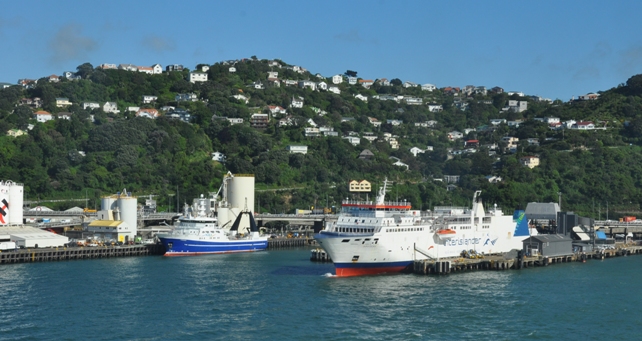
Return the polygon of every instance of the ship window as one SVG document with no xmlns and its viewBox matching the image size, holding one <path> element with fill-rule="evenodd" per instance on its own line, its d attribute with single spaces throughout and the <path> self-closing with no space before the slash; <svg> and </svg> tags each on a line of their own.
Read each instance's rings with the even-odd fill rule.
<svg viewBox="0 0 642 341">
<path fill-rule="evenodd" d="M 351 240 L 347 239 L 344 239 L 343 238 L 342 243 L 348 242 Z"/>
<path fill-rule="evenodd" d="M 356 239 L 353 241 L 361 241 L 361 239 Z"/>
</svg>

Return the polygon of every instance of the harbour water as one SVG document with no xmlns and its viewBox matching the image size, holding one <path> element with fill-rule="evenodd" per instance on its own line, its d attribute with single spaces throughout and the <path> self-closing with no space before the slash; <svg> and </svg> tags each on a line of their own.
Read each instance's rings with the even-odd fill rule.
<svg viewBox="0 0 642 341">
<path fill-rule="evenodd" d="M 639 286 L 642 281 L 642 257 L 633 256 L 583 263 L 568 263 L 524 270 L 470 272 L 443 276 L 401 275 L 344 278 L 332 277 L 333 265 L 309 262 L 309 248 L 192 257 L 135 257 L 4 265 L 0 267 L 0 340 L 381 340 L 574 340 L 599 339 L 636 340 L 640 338 L 642 296 Z"/>
</svg>

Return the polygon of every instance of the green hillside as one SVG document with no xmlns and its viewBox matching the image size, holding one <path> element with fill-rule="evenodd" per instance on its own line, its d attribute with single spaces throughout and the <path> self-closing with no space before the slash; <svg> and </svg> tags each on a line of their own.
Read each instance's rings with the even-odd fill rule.
<svg viewBox="0 0 642 341">
<path fill-rule="evenodd" d="M 92 208 L 101 196 L 126 189 L 138 195 L 156 194 L 159 205 L 166 206 L 178 189 L 181 202 L 207 192 L 217 191 L 225 172 L 256 174 L 257 188 L 256 202 L 261 212 L 280 213 L 302 208 L 339 205 L 341 200 L 355 195 L 348 192 L 348 181 L 368 179 L 376 189 L 385 177 L 394 182 L 388 197 L 410 200 L 416 208 L 428 209 L 435 205 L 468 205 L 474 191 L 481 189 L 486 204 L 496 203 L 510 212 L 532 201 L 556 202 L 562 192 L 562 209 L 605 219 L 607 204 L 610 218 L 638 213 L 642 199 L 642 75 L 632 76 L 626 83 L 600 93 L 598 99 L 548 102 L 535 97 L 477 88 L 473 90 L 444 88 L 431 91 L 396 80 L 377 80 L 368 88 L 345 81 L 336 85 L 341 94 L 286 84 L 285 80 L 319 82 L 335 87 L 331 80 L 280 62 L 253 58 L 209 65 L 207 82 L 189 83 L 189 70 L 151 74 L 121 70 L 96 68 L 87 63 L 77 67 L 79 79 L 51 82 L 45 77 L 27 87 L 15 85 L 0 91 L 0 179 L 25 183 L 25 199 L 89 197 Z M 555 117 L 562 121 L 592 121 L 596 130 L 555 129 L 538 119 Z M 70 112 L 70 119 L 55 119 L 42 123 L 35 121 L 35 111 L 46 111 L 57 117 Z M 159 109 L 160 117 L 153 119 L 138 117 L 131 107 Z M 269 112 L 267 127 L 251 127 L 252 114 Z M 305 129 L 317 126 L 338 136 L 305 137 Z M 189 123 L 171 117 L 171 107 L 186 109 L 192 117 Z M 531 169 L 519 162 L 524 156 L 539 156 L 540 165 Z M 288 145 L 307 145 L 308 154 L 290 154 Z M 102 110 L 104 102 L 116 102 L 121 113 L 107 113 Z M 196 101 L 176 101 L 176 94 L 196 94 Z M 211 154 L 217 151 L 226 155 L 226 163 L 213 162 Z M 512 149 L 501 138 L 514 136 L 520 140 Z M 503 109 L 518 102 L 526 102 L 527 110 Z M 286 114 L 271 114 L 268 105 L 286 108 Z M 359 159 L 359 154 L 367 148 L 375 155 L 370 159 Z M 13 128 L 27 132 L 21 136 L 3 136 Z M 57 107 L 56 98 L 67 98 L 73 105 Z M 300 97 L 304 100 L 303 108 L 293 108 L 291 101 Z M 479 147 L 466 149 L 466 140 L 478 140 Z M 451 140 L 448 136 L 453 131 L 463 132 L 463 138 Z M 82 108 L 85 102 L 99 103 L 100 109 Z M 155 102 L 143 103 L 143 95 L 156 96 Z M 268 80 L 268 72 L 278 72 L 278 81 Z M 361 138 L 356 146 L 347 141 L 346 136 Z M 426 151 L 415 156 L 409 151 L 413 146 Z M 241 118 L 244 123 L 232 124 L 226 118 Z M 446 180 L 459 175 L 459 182 L 449 184 Z M 490 183 L 488 176 L 501 178 L 500 182 Z M 79 203 L 60 203 L 58 209 Z M 386 120 L 401 120 L 399 125 L 389 124 Z M 28 104 L 37 97 L 42 103 Z M 383 124 L 374 127 L 373 118 Z M 503 120 L 495 126 L 490 120 Z"/>
</svg>

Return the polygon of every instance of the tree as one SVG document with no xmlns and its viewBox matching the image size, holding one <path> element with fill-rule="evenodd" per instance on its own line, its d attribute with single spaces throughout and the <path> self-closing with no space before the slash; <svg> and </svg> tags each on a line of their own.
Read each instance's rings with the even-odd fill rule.
<svg viewBox="0 0 642 341">
<path fill-rule="evenodd" d="M 83 79 L 87 79 L 90 77 L 94 70 L 93 65 L 87 62 L 80 65 L 76 68 L 77 70 L 76 75 L 80 76 Z"/>
<path fill-rule="evenodd" d="M 353 77 L 357 77 L 357 71 L 347 70 L 345 73 L 346 76 Z"/>
</svg>

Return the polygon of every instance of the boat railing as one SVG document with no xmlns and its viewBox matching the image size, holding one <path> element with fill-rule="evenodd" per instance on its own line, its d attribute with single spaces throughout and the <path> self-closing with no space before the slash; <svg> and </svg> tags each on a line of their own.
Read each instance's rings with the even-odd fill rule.
<svg viewBox="0 0 642 341">
<path fill-rule="evenodd" d="M 374 205 L 383 206 L 381 205 L 388 206 L 410 206 L 411 204 L 410 202 L 406 201 L 386 201 L 382 204 L 378 204 L 374 201 L 370 201 L 350 200 L 343 200 L 341 205 L 370 205 L 370 206 Z"/>
</svg>

